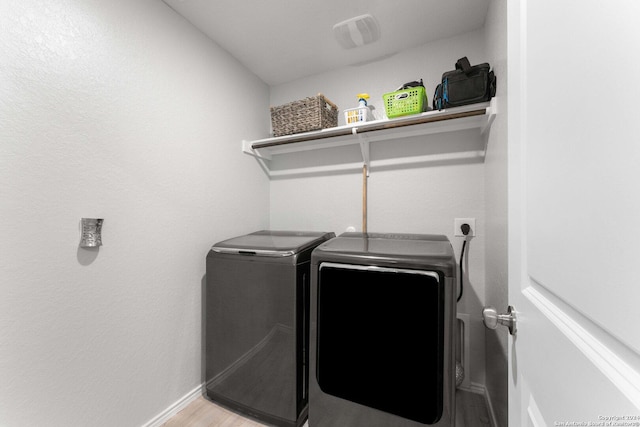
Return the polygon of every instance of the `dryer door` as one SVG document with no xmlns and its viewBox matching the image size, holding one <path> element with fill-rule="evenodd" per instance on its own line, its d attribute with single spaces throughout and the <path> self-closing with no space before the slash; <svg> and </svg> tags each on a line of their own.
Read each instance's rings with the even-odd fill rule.
<svg viewBox="0 0 640 427">
<path fill-rule="evenodd" d="M 323 262 L 320 266 L 317 295 L 317 331 L 316 376 L 319 387 L 325 393 L 427 425 L 435 423 L 442 417 L 445 349 L 444 340 L 444 278 L 439 272 Z"/>
</svg>

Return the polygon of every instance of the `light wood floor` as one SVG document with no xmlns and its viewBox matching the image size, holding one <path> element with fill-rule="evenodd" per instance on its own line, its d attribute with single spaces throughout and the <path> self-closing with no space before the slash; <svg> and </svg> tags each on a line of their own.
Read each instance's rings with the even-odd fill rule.
<svg viewBox="0 0 640 427">
<path fill-rule="evenodd" d="M 265 425 L 243 417 L 211 402 L 201 396 L 165 423 L 162 427 L 264 427 Z M 478 394 L 457 390 L 456 395 L 456 427 L 491 427 L 490 421 L 484 397 Z M 309 427 L 306 422 L 304 427 Z"/>
</svg>

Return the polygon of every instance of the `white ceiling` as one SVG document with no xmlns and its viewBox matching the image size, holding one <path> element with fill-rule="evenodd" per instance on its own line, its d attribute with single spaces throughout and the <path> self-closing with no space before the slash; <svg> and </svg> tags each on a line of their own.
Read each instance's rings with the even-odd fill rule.
<svg viewBox="0 0 640 427">
<path fill-rule="evenodd" d="M 343 66 L 373 61 L 412 47 L 477 29 L 483 27 L 490 0 L 236 0 L 162 0 L 183 16 L 236 58 L 269 85 L 275 85 Z M 367 13 L 373 15 L 380 25 L 381 38 L 374 43 L 353 49 L 343 49 L 334 38 L 332 28 L 334 24 Z"/>
</svg>

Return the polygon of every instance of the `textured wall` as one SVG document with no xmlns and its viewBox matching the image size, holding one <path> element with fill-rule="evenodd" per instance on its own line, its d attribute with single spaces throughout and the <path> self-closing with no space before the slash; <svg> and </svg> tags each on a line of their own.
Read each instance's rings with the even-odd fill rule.
<svg viewBox="0 0 640 427">
<path fill-rule="evenodd" d="M 483 149 L 484 142 L 480 136 L 464 131 L 453 133 L 371 143 L 372 170 L 369 180 L 368 230 L 372 232 L 401 232 L 446 234 L 451 240 L 458 258 L 463 239 L 453 236 L 453 218 L 476 217 L 477 235 L 468 246 L 468 264 L 465 293 L 458 307 L 459 312 L 471 314 L 471 340 L 470 353 L 472 366 L 467 369 L 472 382 L 484 385 L 484 327 L 479 315 L 484 304 L 485 213 L 484 164 L 476 159 L 455 157 L 456 151 Z M 295 175 L 281 176 L 271 182 L 271 227 L 276 228 L 290 227 L 343 233 L 349 225 L 361 230 L 362 173 L 358 145 L 341 148 L 288 154 L 271 162 L 277 172 L 293 171 Z M 341 110 L 357 106 L 356 93 L 368 91 L 379 118 L 384 113 L 382 94 L 396 90 L 402 83 L 423 78 L 430 99 L 443 72 L 453 69 L 457 59 L 466 55 L 473 64 L 487 61 L 485 54 L 484 34 L 482 30 L 427 44 L 369 64 L 344 68 L 273 87 L 271 91 L 271 105 L 278 105 L 321 92 L 337 104 Z M 376 161 L 384 163 L 403 155 L 415 156 L 422 161 L 402 166 L 375 167 Z M 347 169 L 327 172 L 327 167 L 337 166 Z"/>
<path fill-rule="evenodd" d="M 214 241 L 269 226 L 269 183 L 256 161 L 240 152 L 240 140 L 261 137 L 268 131 L 268 88 L 223 51 L 193 29 L 160 1 L 94 0 L 4 0 L 0 5 L 0 426 L 140 426 L 201 383 L 201 288 L 207 250 Z M 79 218 L 104 217 L 103 246 L 96 250 L 79 249 Z"/>
</svg>

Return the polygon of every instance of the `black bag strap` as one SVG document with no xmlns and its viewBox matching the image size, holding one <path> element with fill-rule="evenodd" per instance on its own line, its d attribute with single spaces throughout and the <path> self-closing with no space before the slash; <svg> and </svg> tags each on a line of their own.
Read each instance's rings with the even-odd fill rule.
<svg viewBox="0 0 640 427">
<path fill-rule="evenodd" d="M 404 90 L 413 87 L 417 87 L 422 86 L 424 87 L 423 81 L 421 78 L 419 82 L 417 81 L 408 82 L 403 85 L 398 89 L 396 90 Z"/>
<path fill-rule="evenodd" d="M 458 60 L 455 65 L 455 69 L 463 71 L 466 74 L 470 73 L 471 65 L 467 57 L 466 56 L 459 59 Z"/>
<path fill-rule="evenodd" d="M 493 70 L 491 70 L 488 76 L 489 88 L 489 99 L 496 95 L 497 87 L 497 79 Z"/>
</svg>

